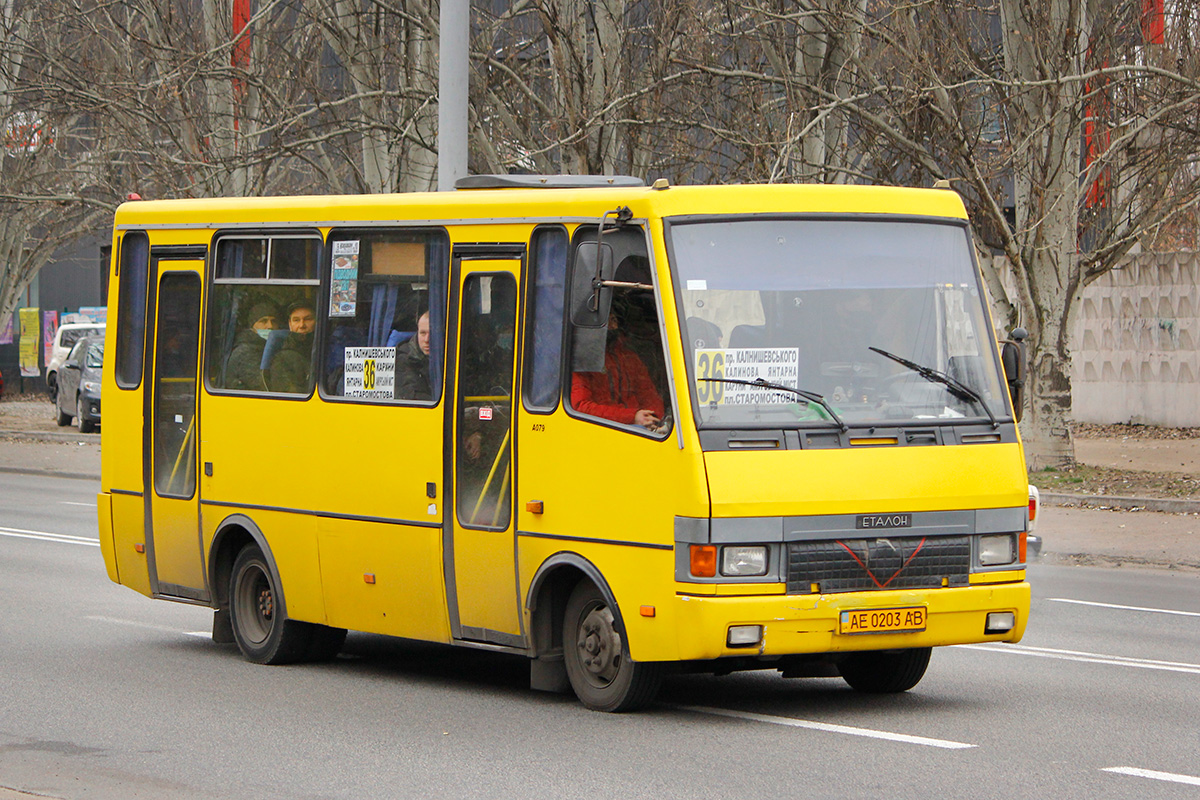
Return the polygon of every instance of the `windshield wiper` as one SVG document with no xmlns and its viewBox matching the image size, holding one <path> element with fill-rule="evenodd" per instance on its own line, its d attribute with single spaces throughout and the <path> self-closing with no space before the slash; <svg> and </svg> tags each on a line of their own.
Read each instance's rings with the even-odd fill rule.
<svg viewBox="0 0 1200 800">
<path fill-rule="evenodd" d="M 999 427 L 999 423 L 987 404 L 979 394 L 969 387 L 946 374 L 926 366 L 921 365 L 894 354 L 870 345 L 868 349 L 892 360 L 915 372 L 928 381 L 944 385 L 953 395 L 967 402 L 974 402 L 984 410 L 994 429 Z"/>
<path fill-rule="evenodd" d="M 849 427 L 837 414 L 831 406 L 822 396 L 812 392 L 788 386 L 767 381 L 761 378 L 750 380 L 723 378 L 697 378 L 697 381 L 727 383 L 790 392 L 811 403 L 817 404 L 830 416 L 832 421 L 840 427 L 843 433 L 848 431 Z"/>
</svg>

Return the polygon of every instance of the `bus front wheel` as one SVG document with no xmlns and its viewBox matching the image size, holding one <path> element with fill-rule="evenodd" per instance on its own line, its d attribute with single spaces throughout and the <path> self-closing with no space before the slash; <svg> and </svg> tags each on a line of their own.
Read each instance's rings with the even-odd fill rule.
<svg viewBox="0 0 1200 800">
<path fill-rule="evenodd" d="M 263 664 L 284 664 L 302 659 L 308 652 L 311 642 L 311 631 L 302 623 L 286 619 L 280 610 L 282 594 L 261 551 L 255 545 L 248 545 L 241 550 L 234 563 L 231 576 L 230 607 L 232 626 L 235 640 L 243 655 L 250 661 Z"/>
<path fill-rule="evenodd" d="M 930 661 L 931 648 L 915 648 L 896 651 L 871 651 L 852 654 L 839 663 L 838 668 L 843 679 L 856 691 L 879 694 L 904 692 L 914 687 L 922 678 Z"/>
<path fill-rule="evenodd" d="M 652 701 L 661 683 L 662 667 L 658 663 L 635 662 L 630 659 L 624 644 L 623 632 L 602 592 L 592 583 L 584 580 L 575 587 L 567 604 L 563 627 L 564 662 L 571 686 L 579 700 L 589 709 L 616 712 L 635 710 Z"/>
</svg>

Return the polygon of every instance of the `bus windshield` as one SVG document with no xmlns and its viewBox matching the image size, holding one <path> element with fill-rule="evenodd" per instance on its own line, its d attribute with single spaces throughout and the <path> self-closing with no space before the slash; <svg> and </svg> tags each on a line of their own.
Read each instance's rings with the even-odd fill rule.
<svg viewBox="0 0 1200 800">
<path fill-rule="evenodd" d="M 1010 415 L 965 224 L 912 220 L 746 219 L 671 224 L 670 238 L 692 396 L 700 428 L 862 426 L 995 421 Z"/>
</svg>

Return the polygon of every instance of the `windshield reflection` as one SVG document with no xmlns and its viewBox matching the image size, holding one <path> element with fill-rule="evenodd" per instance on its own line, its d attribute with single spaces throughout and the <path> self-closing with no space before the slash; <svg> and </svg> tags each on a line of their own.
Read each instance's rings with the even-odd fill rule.
<svg viewBox="0 0 1200 800">
<path fill-rule="evenodd" d="M 824 425 L 835 419 L 850 424 L 900 425 L 917 421 L 994 421 L 1009 414 L 965 227 L 916 221 L 739 220 L 672 225 L 671 231 L 693 396 L 700 425 L 708 428 Z"/>
</svg>

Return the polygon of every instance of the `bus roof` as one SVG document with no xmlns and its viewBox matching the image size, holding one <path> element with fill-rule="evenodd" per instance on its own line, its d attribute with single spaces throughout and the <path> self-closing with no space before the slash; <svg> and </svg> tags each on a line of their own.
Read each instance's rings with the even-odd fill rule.
<svg viewBox="0 0 1200 800">
<path fill-rule="evenodd" d="M 217 228 L 235 225 L 283 226 L 301 223 L 311 227 L 387 221 L 437 224 L 528 221 L 532 219 L 565 220 L 594 219 L 619 206 L 629 206 L 635 218 L 649 219 L 685 216 L 755 214 L 894 214 L 967 219 L 960 195 L 950 190 L 846 185 L 750 184 L 701 186 L 589 188 L 511 188 L 396 194 L 229 198 L 138 201 L 124 203 L 116 210 L 116 227 Z"/>
</svg>

